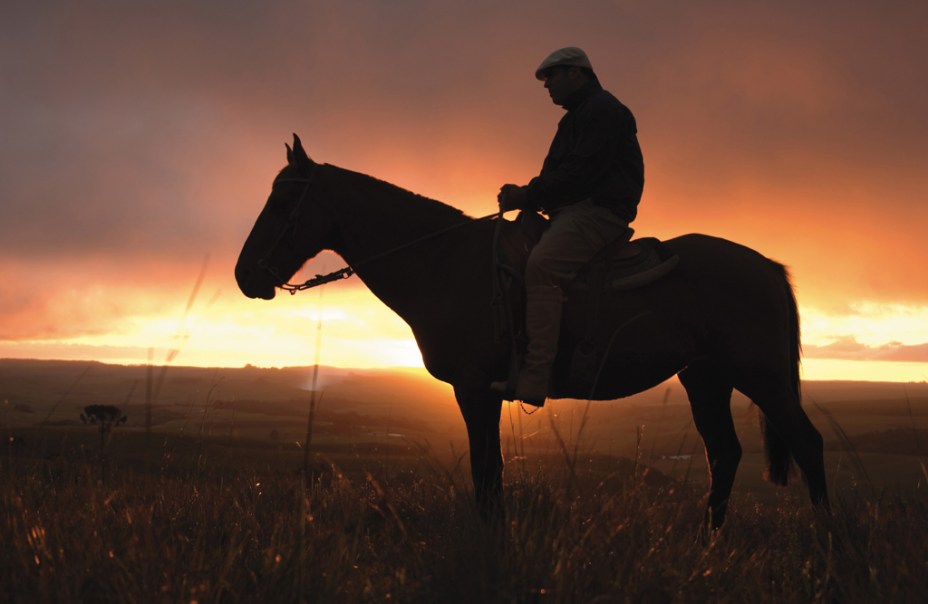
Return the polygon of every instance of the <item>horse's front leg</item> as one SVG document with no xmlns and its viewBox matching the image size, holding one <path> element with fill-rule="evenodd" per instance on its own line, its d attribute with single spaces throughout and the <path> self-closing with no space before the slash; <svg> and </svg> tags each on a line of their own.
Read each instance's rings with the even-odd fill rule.
<svg viewBox="0 0 928 604">
<path fill-rule="evenodd" d="M 454 390 L 456 398 L 464 418 L 468 434 L 471 469 L 478 511 L 485 520 L 501 520 L 504 515 L 502 496 L 502 481 L 503 463 L 501 451 L 499 426 L 501 409 L 501 397 L 486 389 L 455 386 Z"/>
</svg>

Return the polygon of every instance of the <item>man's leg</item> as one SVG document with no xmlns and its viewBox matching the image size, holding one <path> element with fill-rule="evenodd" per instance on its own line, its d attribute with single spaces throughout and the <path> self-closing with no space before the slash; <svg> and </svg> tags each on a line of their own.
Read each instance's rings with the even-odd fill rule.
<svg viewBox="0 0 928 604">
<path fill-rule="evenodd" d="M 549 390 L 551 368 L 556 357 L 565 287 L 576 275 L 580 268 L 590 261 L 596 253 L 617 239 L 630 237 L 631 233 L 626 223 L 607 209 L 583 202 L 566 208 L 553 218 L 551 226 L 530 254 L 525 275 L 526 297 L 526 329 L 528 340 L 526 355 L 516 383 L 515 398 L 537 406 L 542 406 Z"/>
<path fill-rule="evenodd" d="M 565 298 L 561 288 L 544 285 L 526 286 L 525 326 L 528 339 L 525 357 L 517 378 L 514 394 L 515 399 L 537 406 L 542 407 L 549 391 L 551 367 L 556 356 L 560 327 L 561 311 Z"/>
</svg>

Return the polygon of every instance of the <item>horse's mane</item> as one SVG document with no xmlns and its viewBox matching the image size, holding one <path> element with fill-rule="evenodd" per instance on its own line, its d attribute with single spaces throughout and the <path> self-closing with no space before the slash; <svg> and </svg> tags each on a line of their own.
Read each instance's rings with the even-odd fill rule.
<svg viewBox="0 0 928 604">
<path fill-rule="evenodd" d="M 337 175 L 352 186 L 363 188 L 365 193 L 373 201 L 392 203 L 402 206 L 406 209 L 415 209 L 437 221 L 448 223 L 468 221 L 474 219 L 461 210 L 437 200 L 432 199 L 413 192 L 399 186 L 372 176 L 331 165 L 325 164 L 328 168 L 334 168 L 333 173 Z"/>
</svg>

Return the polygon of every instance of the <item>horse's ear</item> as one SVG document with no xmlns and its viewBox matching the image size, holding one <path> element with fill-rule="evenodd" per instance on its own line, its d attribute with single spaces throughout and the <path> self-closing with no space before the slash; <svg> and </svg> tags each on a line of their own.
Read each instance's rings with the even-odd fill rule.
<svg viewBox="0 0 928 604">
<path fill-rule="evenodd" d="M 292 150 L 288 145 L 288 163 L 301 167 L 311 167 L 314 163 L 304 150 L 299 136 L 294 133 L 293 136 L 293 145 Z"/>
</svg>

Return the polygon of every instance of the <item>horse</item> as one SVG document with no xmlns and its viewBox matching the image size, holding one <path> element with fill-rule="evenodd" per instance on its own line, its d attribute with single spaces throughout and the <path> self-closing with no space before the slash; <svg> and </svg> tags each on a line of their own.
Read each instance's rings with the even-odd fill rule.
<svg viewBox="0 0 928 604">
<path fill-rule="evenodd" d="M 269 197 L 241 250 L 234 272 L 239 287 L 248 298 L 273 299 L 278 288 L 294 288 L 286 282 L 309 260 L 325 249 L 338 253 L 350 267 L 337 276 L 356 274 L 371 291 L 410 326 L 429 374 L 451 385 L 466 426 L 474 494 L 479 512 L 487 518 L 504 514 L 500 433 L 502 395 L 489 389 L 491 382 L 508 378 L 513 344 L 499 335 L 490 302 L 498 283 L 493 269 L 498 228 L 515 224 L 498 216 L 472 218 L 457 209 L 364 174 L 311 160 L 295 134 L 292 148 L 287 144 L 287 164 L 274 179 Z M 654 283 L 626 291 L 606 292 L 599 298 L 596 331 L 610 338 L 594 384 L 563 382 L 555 397 L 613 401 L 654 387 L 676 375 L 688 396 L 695 425 L 704 443 L 710 482 L 704 522 L 716 530 L 723 523 L 742 450 L 731 417 L 732 390 L 741 392 L 759 408 L 767 462 L 766 479 L 780 486 L 788 483 L 793 460 L 802 472 L 813 505 L 828 507 L 823 455 L 823 439 L 802 408 L 800 398 L 800 336 L 797 303 L 785 267 L 744 246 L 708 235 L 688 234 L 663 242 L 679 259 L 674 270 Z M 561 375 L 589 320 L 588 308 L 568 293 L 554 375 Z"/>
</svg>

